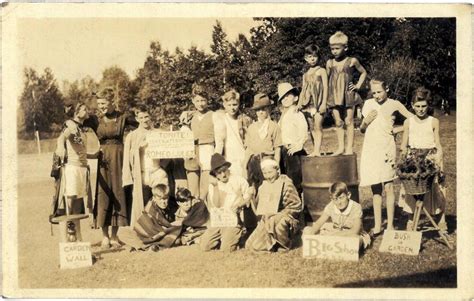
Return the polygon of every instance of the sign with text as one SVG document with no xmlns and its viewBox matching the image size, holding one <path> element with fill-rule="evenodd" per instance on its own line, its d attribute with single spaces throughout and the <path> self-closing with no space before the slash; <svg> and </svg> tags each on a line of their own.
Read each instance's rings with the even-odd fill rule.
<svg viewBox="0 0 474 301">
<path fill-rule="evenodd" d="M 359 237 L 327 236 L 329 235 L 302 235 L 303 245 L 303 257 L 311 258 L 351 261 L 358 261 L 359 257 Z"/>
<path fill-rule="evenodd" d="M 211 227 L 235 227 L 238 225 L 237 214 L 230 209 L 228 208 L 223 207 L 221 208 L 210 208 L 210 219 Z"/>
<path fill-rule="evenodd" d="M 386 230 L 384 233 L 382 242 L 379 251 L 382 252 L 387 252 L 395 254 L 412 255 L 418 255 L 420 250 L 422 234 L 421 232 L 409 231 L 390 231 Z"/>
<path fill-rule="evenodd" d="M 92 266 L 92 258 L 91 251 L 90 242 L 69 242 L 65 243 L 60 243 L 60 269 L 71 269 L 76 268 L 87 267 Z"/>
<path fill-rule="evenodd" d="M 153 159 L 161 159 L 184 158 L 191 158 L 195 156 L 195 149 L 193 133 L 190 131 L 151 131 L 146 138 L 148 144 L 146 151 L 147 156 Z"/>
</svg>

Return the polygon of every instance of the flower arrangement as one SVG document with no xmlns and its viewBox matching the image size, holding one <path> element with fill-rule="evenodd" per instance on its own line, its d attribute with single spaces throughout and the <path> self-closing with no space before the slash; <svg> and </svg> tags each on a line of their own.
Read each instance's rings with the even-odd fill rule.
<svg viewBox="0 0 474 301">
<path fill-rule="evenodd" d="M 403 155 L 397 166 L 397 174 L 405 187 L 408 194 L 422 194 L 427 192 L 435 175 L 439 173 L 440 169 L 434 157 L 435 152 L 431 150 L 419 149 L 410 149 L 404 157 Z"/>
</svg>

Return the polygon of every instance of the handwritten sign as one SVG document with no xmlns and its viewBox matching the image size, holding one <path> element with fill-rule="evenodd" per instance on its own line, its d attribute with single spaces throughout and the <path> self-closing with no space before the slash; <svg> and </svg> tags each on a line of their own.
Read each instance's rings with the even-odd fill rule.
<svg viewBox="0 0 474 301">
<path fill-rule="evenodd" d="M 359 257 L 359 237 L 353 237 L 329 236 L 325 235 L 302 235 L 303 245 L 303 257 L 312 258 L 351 261 L 358 261 Z"/>
<path fill-rule="evenodd" d="M 60 251 L 60 269 L 71 269 L 76 268 L 87 267 L 92 266 L 92 258 L 91 251 L 90 242 L 69 242 L 65 243 L 59 243 Z"/>
<path fill-rule="evenodd" d="M 395 254 L 412 255 L 418 255 L 420 250 L 422 232 L 406 231 L 390 231 L 386 230 L 384 233 L 382 242 L 379 251 L 382 252 L 387 252 Z"/>
<path fill-rule="evenodd" d="M 148 134 L 146 139 L 148 144 L 146 151 L 147 156 L 153 159 L 161 159 L 184 158 L 190 158 L 195 156 L 195 150 L 193 133 L 190 131 L 153 131 Z"/>
<path fill-rule="evenodd" d="M 238 224 L 237 218 L 237 214 L 230 209 L 228 208 L 223 207 L 221 208 L 211 208 L 210 211 L 210 217 L 211 227 L 236 227 Z"/>
</svg>

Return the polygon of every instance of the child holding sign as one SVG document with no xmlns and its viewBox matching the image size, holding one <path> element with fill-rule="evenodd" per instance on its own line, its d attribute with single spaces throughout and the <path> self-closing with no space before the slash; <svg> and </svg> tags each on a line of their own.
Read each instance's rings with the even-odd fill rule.
<svg viewBox="0 0 474 301">
<path fill-rule="evenodd" d="M 124 159 L 122 169 L 122 185 L 125 187 L 132 185 L 132 199 L 128 195 L 127 208 L 131 208 L 130 217 L 130 225 L 132 228 L 145 207 L 146 202 L 152 197 L 151 188 L 161 183 L 168 186 L 168 177 L 165 171 L 161 168 L 159 159 L 152 159 L 146 155 L 146 148 L 147 144 L 146 139 L 147 134 L 153 130 L 153 125 L 147 107 L 140 105 L 137 109 L 136 118 L 139 124 L 138 128 L 127 135 L 124 144 Z"/>
<path fill-rule="evenodd" d="M 335 182 L 330 186 L 329 190 L 331 201 L 325 208 L 320 218 L 314 223 L 312 227 L 306 227 L 303 234 L 312 235 L 316 234 L 338 236 L 359 236 L 359 243 L 361 247 L 365 249 L 370 245 L 371 239 L 369 235 L 362 229 L 362 208 L 360 204 L 350 199 L 351 195 L 345 183 L 341 182 Z M 330 218 L 331 222 L 327 223 Z"/>
<path fill-rule="evenodd" d="M 254 191 L 243 177 L 237 175 L 231 174 L 229 169 L 232 164 L 225 160 L 223 156 L 219 154 L 214 154 L 211 159 L 211 175 L 217 178 L 217 183 L 209 185 L 209 191 L 207 201 L 207 206 L 211 214 L 211 224 L 201 238 L 200 246 L 202 251 L 207 251 L 218 248 L 220 242 L 220 249 L 224 251 L 234 251 L 238 248 L 239 241 L 243 233 L 243 227 L 239 214 L 242 208 L 249 206 L 251 197 L 253 196 Z M 212 226 L 218 222 L 219 226 Z"/>
<path fill-rule="evenodd" d="M 276 251 L 281 250 L 285 251 L 290 249 L 293 238 L 298 229 L 299 224 L 298 217 L 302 209 L 302 203 L 297 191 L 290 178 L 285 175 L 280 175 L 279 165 L 274 159 L 266 158 L 261 161 L 261 168 L 265 179 L 262 184 L 258 192 L 256 212 L 260 219 L 256 228 L 252 233 L 246 243 L 246 248 L 255 251 Z"/>
</svg>

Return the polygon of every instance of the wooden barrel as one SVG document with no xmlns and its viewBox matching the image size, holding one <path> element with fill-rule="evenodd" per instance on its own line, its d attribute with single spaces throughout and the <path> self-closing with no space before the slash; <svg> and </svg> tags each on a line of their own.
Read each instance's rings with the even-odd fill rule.
<svg viewBox="0 0 474 301">
<path fill-rule="evenodd" d="M 358 188 L 359 182 L 357 168 L 357 157 L 355 153 L 351 155 L 328 156 L 318 157 L 302 157 L 302 172 L 303 184 L 302 182 L 304 202 L 309 214 L 308 221 L 316 221 L 319 216 L 330 201 L 329 188 L 334 182 L 340 181 L 347 184 L 350 192 L 352 200 L 359 202 L 359 195 Z"/>
</svg>

